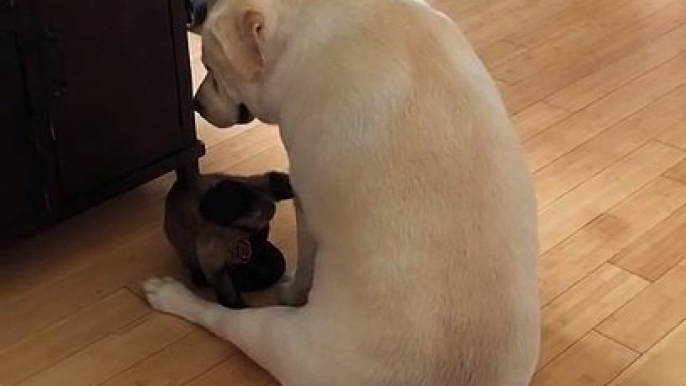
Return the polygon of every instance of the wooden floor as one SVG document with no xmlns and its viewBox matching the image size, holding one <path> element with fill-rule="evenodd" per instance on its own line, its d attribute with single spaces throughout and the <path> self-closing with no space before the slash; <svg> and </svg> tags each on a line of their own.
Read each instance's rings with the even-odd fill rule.
<svg viewBox="0 0 686 386">
<path fill-rule="evenodd" d="M 521 136 L 539 193 L 541 242 L 540 289 L 543 311 L 543 338 L 540 365 L 534 386 L 686 386 L 686 0 L 443 0 L 440 6 L 460 22 L 500 84 Z M 139 280 L 154 274 L 182 274 L 160 231 L 162 200 L 173 176 L 166 176 L 12 249 L 1 251 L 0 278 L 0 385 L 32 386 L 143 385 L 166 386 L 266 386 L 274 381 L 232 347 L 184 322 L 152 312 L 140 298 Z M 203 161 L 203 170 L 247 173 L 287 166 L 275 128 L 259 125 L 239 130 L 218 131 L 199 120 L 200 134 L 209 146 L 209 154 Z M 288 206 L 280 208 L 274 239 L 290 254 L 294 249 L 292 213 Z M 197 38 L 191 37 L 196 76 L 200 78 Z"/>
</svg>

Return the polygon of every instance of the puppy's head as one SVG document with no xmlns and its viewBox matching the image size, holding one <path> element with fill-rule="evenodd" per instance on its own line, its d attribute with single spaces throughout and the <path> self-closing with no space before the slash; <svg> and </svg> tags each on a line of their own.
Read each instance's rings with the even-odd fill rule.
<svg viewBox="0 0 686 386">
<path fill-rule="evenodd" d="M 214 223 L 222 227 L 230 227 L 252 233 L 263 229 L 275 215 L 276 207 L 274 201 L 264 193 L 247 184 L 230 179 L 226 179 L 219 182 L 208 190 L 201 198 L 199 208 L 201 216 L 206 220 Z"/>
<path fill-rule="evenodd" d="M 204 118 L 217 127 L 226 127 L 250 122 L 253 118 L 252 112 L 256 102 L 257 85 L 262 78 L 265 70 L 265 54 L 267 21 L 268 17 L 253 0 L 229 0 L 215 3 L 211 8 L 203 28 L 202 57 L 203 62 L 208 71 L 195 96 L 194 107 Z"/>
</svg>

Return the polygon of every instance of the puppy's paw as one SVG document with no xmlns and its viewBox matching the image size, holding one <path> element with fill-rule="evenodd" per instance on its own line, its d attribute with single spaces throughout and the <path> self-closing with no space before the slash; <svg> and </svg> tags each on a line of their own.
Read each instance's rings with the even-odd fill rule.
<svg viewBox="0 0 686 386">
<path fill-rule="evenodd" d="M 153 308 L 161 312 L 177 315 L 190 319 L 190 313 L 194 305 L 199 299 L 183 285 L 174 279 L 169 277 L 163 278 L 152 278 L 146 281 L 143 285 L 148 301 Z"/>
</svg>

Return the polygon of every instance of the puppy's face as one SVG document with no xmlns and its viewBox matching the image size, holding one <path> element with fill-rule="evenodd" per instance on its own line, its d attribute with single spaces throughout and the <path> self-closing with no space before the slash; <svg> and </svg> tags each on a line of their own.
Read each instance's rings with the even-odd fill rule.
<svg viewBox="0 0 686 386">
<path fill-rule="evenodd" d="M 204 118 L 217 127 L 227 127 L 250 122 L 253 118 L 249 105 L 254 105 L 255 87 L 262 74 L 264 65 L 262 49 L 263 45 L 263 30 L 264 18 L 262 14 L 250 6 L 249 1 L 243 0 L 234 0 L 218 3 L 212 8 L 203 29 L 203 62 L 208 72 L 196 94 L 194 107 Z"/>
<path fill-rule="evenodd" d="M 199 208 L 202 217 L 220 226 L 251 233 L 264 229 L 275 215 L 276 205 L 267 192 L 263 192 L 242 182 L 226 179 L 212 186 L 201 198 Z"/>
</svg>

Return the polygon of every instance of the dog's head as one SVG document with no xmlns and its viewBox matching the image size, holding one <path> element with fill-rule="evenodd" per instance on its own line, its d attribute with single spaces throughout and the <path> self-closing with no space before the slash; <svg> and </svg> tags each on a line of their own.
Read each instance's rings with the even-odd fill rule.
<svg viewBox="0 0 686 386">
<path fill-rule="evenodd" d="M 228 227 L 234 230 L 241 230 L 248 233 L 253 233 L 267 227 L 269 223 L 275 214 L 277 202 L 293 198 L 293 193 L 288 174 L 277 172 L 269 172 L 265 174 L 244 177 L 232 176 L 214 177 L 219 179 L 216 183 L 208 188 L 200 198 L 199 205 L 200 214 L 203 219 L 222 227 Z"/>
<path fill-rule="evenodd" d="M 197 92 L 194 103 L 195 110 L 216 127 L 226 127 L 250 122 L 253 118 L 253 111 L 257 110 L 258 86 L 265 71 L 265 52 L 267 31 L 270 11 L 263 11 L 257 1 L 249 0 L 219 1 L 212 5 L 203 27 L 202 40 L 202 60 L 208 72 Z"/>
<path fill-rule="evenodd" d="M 207 191 L 201 199 L 199 207 L 201 215 L 206 221 L 210 221 L 222 227 L 229 227 L 250 233 L 258 231 L 266 227 L 275 214 L 276 207 L 274 201 L 269 197 L 256 190 L 244 183 L 229 179 L 221 181 Z"/>
</svg>

